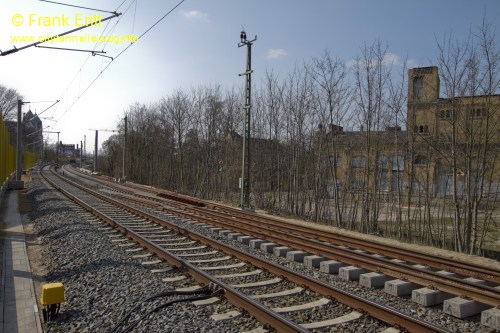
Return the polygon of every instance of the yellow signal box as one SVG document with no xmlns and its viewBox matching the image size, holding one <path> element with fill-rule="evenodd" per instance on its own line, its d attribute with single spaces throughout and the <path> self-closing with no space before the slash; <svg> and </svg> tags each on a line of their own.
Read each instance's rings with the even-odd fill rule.
<svg viewBox="0 0 500 333">
<path fill-rule="evenodd" d="M 41 303 L 44 306 L 46 306 L 54 304 L 59 304 L 65 302 L 64 295 L 64 287 L 62 283 L 58 282 L 56 283 L 49 283 L 42 286 L 42 290 Z"/>
</svg>

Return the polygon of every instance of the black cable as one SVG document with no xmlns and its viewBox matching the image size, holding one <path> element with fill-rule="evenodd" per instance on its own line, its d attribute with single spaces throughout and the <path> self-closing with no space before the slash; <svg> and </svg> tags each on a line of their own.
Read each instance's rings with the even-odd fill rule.
<svg viewBox="0 0 500 333">
<path fill-rule="evenodd" d="M 160 305 L 151 310 L 132 323 L 121 332 L 122 333 L 126 333 L 130 331 L 140 322 L 146 318 L 146 317 L 162 308 L 178 303 L 192 301 L 207 299 L 214 296 L 215 294 L 216 293 L 207 295 L 199 296 L 195 296 L 182 299 L 173 300 L 166 303 Z"/>
<path fill-rule="evenodd" d="M 115 332 L 118 328 L 134 311 L 145 303 L 153 299 L 161 297 L 176 295 L 192 295 L 202 293 L 210 295 L 204 297 L 208 298 L 213 296 L 219 292 L 219 290 L 214 290 L 214 286 L 210 284 L 198 289 L 191 291 L 184 291 L 168 290 L 155 295 L 149 297 L 142 301 L 138 303 L 127 313 L 126 313 L 112 329 L 109 333 Z"/>
</svg>

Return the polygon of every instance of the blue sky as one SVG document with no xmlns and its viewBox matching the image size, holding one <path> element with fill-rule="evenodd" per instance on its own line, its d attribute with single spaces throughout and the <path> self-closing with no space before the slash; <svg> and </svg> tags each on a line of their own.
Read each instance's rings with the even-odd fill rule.
<svg viewBox="0 0 500 333">
<path fill-rule="evenodd" d="M 110 44 L 96 47 L 115 60 L 87 53 L 44 49 L 32 47 L 0 58 L 0 84 L 16 89 L 30 101 L 62 100 L 59 104 L 42 115 L 56 119 L 43 121 L 50 131 L 60 131 L 63 143 L 79 143 L 86 134 L 88 151 L 93 146 L 94 134 L 89 128 L 114 129 L 127 107 L 135 102 L 147 104 L 156 102 L 178 88 L 188 89 L 202 85 L 219 84 L 224 87 L 243 86 L 244 80 L 237 75 L 245 69 L 245 49 L 237 46 L 242 25 L 250 38 L 257 35 L 252 54 L 253 82 L 257 84 L 267 71 L 273 71 L 284 78 L 295 67 L 329 49 L 332 55 L 348 62 L 361 54 L 361 48 L 378 39 L 389 45 L 388 50 L 398 66 L 407 57 L 411 66 L 425 66 L 436 65 L 437 43 L 451 32 L 455 40 L 465 40 L 470 32 L 480 25 L 484 16 L 496 28 L 500 23 L 500 0 L 251 0 L 185 0 L 182 4 L 128 50 L 116 57 L 130 43 Z M 13 42 L 12 36 L 28 36 L 53 35 L 75 28 L 75 15 L 110 14 L 57 5 L 35 0 L 0 0 L 0 50 L 4 51 L 27 44 Z M 141 34 L 179 2 L 168 0 L 161 1 L 143 0 L 72 0 L 65 3 L 125 13 L 118 19 L 112 19 L 106 30 L 106 23 L 79 32 L 99 36 L 103 31 L 117 35 Z M 28 25 L 30 15 L 51 17 L 65 15 L 69 18 L 70 26 L 50 27 L 35 23 Z M 94 43 L 54 43 L 52 46 L 93 50 Z M 25 105 L 25 109 L 41 112 L 51 103 Z M 13 26 L 12 19 L 17 13 L 26 20 L 19 26 Z M 105 140 L 110 134 L 102 132 L 100 139 Z M 95 82 L 90 83 L 108 66 Z M 496 41 L 500 41 L 500 30 Z"/>
</svg>

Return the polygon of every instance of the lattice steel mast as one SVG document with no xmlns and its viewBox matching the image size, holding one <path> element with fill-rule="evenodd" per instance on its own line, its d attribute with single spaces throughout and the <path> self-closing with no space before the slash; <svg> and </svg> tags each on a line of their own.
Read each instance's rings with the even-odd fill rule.
<svg viewBox="0 0 500 333">
<path fill-rule="evenodd" d="M 245 111 L 245 115 L 243 139 L 242 169 L 241 184 L 241 198 L 240 205 L 243 210 L 252 210 L 250 203 L 250 167 L 251 163 L 250 154 L 250 144 L 251 96 L 251 75 L 252 71 L 251 66 L 251 47 L 253 43 L 257 39 L 257 35 L 253 40 L 247 40 L 245 31 L 241 31 L 240 36 L 240 43 L 238 43 L 238 47 L 247 46 L 247 52 L 246 71 L 238 76 L 246 76 L 245 87 L 245 104 L 243 107 Z"/>
</svg>

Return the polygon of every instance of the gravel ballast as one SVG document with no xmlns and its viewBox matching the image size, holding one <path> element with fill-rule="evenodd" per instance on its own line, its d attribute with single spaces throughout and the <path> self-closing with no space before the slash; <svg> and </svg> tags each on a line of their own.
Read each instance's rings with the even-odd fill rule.
<svg viewBox="0 0 500 333">
<path fill-rule="evenodd" d="M 32 200 L 32 212 L 24 217 L 25 229 L 33 232 L 29 248 L 30 258 L 37 282 L 64 282 L 66 290 L 66 302 L 57 321 L 49 325 L 49 332 L 109 332 L 119 319 L 139 301 L 165 290 L 174 289 L 181 285 L 161 281 L 167 276 L 171 277 L 180 273 L 176 270 L 167 274 L 152 273 L 151 269 L 168 267 L 166 263 L 152 267 L 144 267 L 139 259 L 135 259 L 100 229 L 105 225 L 96 225 L 95 219 L 69 202 L 54 190 L 50 190 L 35 176 L 27 196 Z M 271 260 L 296 271 L 310 275 L 342 289 L 354 292 L 359 296 L 376 301 L 380 301 L 408 314 L 420 317 L 454 332 L 493 332 L 490 328 L 481 325 L 479 316 L 461 320 L 442 313 L 441 306 L 427 308 L 411 302 L 408 298 L 400 298 L 386 294 L 383 290 L 364 288 L 356 282 L 347 282 L 332 274 L 320 273 L 318 269 L 309 269 L 302 264 L 286 260 L 245 245 L 181 219 L 171 219 L 156 210 L 155 214 L 175 222 L 181 226 L 229 244 L 248 253 Z M 212 314 L 239 310 L 225 301 L 205 307 L 196 307 L 190 303 L 178 303 L 162 309 L 140 322 L 131 332 L 237 332 L 251 330 L 262 325 L 245 313 L 237 318 L 219 322 L 209 319 Z M 367 316 L 363 316 L 360 320 L 321 331 L 324 332 L 345 331 L 352 332 L 377 331 L 382 327 Z M 174 299 L 188 296 L 173 296 L 155 301 L 145 306 L 145 310 Z M 182 286 L 195 285 L 194 281 L 189 278 L 182 281 Z M 315 317 L 315 312 L 303 314 L 311 318 Z"/>
<path fill-rule="evenodd" d="M 161 281 L 167 274 L 152 273 L 151 269 L 168 267 L 166 263 L 153 267 L 144 267 L 139 259 L 135 259 L 116 243 L 112 243 L 109 236 L 98 230 L 101 226 L 96 225 L 96 220 L 84 211 L 71 203 L 55 190 L 49 189 L 36 175 L 29 185 L 28 198 L 31 202 L 31 213 L 23 215 L 23 224 L 28 234 L 28 249 L 38 300 L 41 292 L 41 283 L 60 282 L 64 284 L 66 302 L 62 304 L 60 314 L 56 321 L 44 325 L 44 329 L 49 332 L 110 332 L 116 323 L 138 302 L 166 290 L 172 290 L 179 286 Z M 162 309 L 147 317 L 129 332 L 237 332 L 256 328 L 262 325 L 247 314 L 231 320 L 216 322 L 209 317 L 215 313 L 224 313 L 238 309 L 224 300 L 217 304 L 198 308 L 189 302 L 177 303 Z M 172 300 L 189 296 L 169 296 L 149 302 L 136 314 L 131 317 L 138 318 L 149 309 Z M 194 285 L 195 281 L 189 278 L 189 285 Z M 116 332 L 122 332 L 124 325 Z"/>
</svg>

